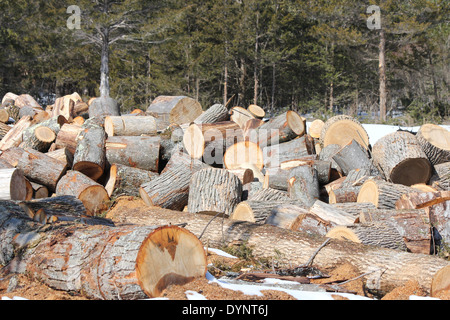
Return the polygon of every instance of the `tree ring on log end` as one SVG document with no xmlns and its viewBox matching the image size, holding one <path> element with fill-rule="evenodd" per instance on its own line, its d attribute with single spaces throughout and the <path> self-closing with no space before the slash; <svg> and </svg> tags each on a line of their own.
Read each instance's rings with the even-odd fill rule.
<svg viewBox="0 0 450 320">
<path fill-rule="evenodd" d="M 136 260 L 136 275 L 140 286 L 147 295 L 152 298 L 161 296 L 164 289 L 171 285 L 182 285 L 190 282 L 197 278 L 205 277 L 207 269 L 207 260 L 205 251 L 201 242 L 196 236 L 186 229 L 174 226 L 164 226 L 157 229 L 149 234 L 140 247 Z"/>
<path fill-rule="evenodd" d="M 394 183 L 401 184 L 406 186 L 410 186 L 421 183 L 427 183 L 430 179 L 432 173 L 430 164 L 428 159 L 420 158 L 413 159 L 407 159 L 397 165 L 392 171 L 390 177 Z M 412 175 L 411 172 L 416 173 Z"/>
<path fill-rule="evenodd" d="M 297 113 L 291 110 L 287 112 L 286 118 L 288 126 L 290 127 L 292 131 L 296 133 L 297 135 L 301 135 L 305 133 L 305 123 L 302 117 Z"/>
<path fill-rule="evenodd" d="M 379 193 L 377 184 L 373 181 L 369 181 L 371 180 L 365 182 L 361 188 L 357 198 L 357 202 L 360 203 L 371 203 L 375 205 L 375 207 L 378 207 Z"/>
<path fill-rule="evenodd" d="M 73 170 L 78 171 L 89 177 L 93 180 L 95 181 L 99 179 L 103 174 L 104 172 L 103 168 L 99 165 L 95 163 L 86 161 L 76 163 L 73 167 Z"/>
</svg>

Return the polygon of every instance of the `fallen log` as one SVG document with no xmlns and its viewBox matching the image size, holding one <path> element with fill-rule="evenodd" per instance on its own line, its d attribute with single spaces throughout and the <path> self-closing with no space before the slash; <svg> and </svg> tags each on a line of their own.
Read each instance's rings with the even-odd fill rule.
<svg viewBox="0 0 450 320">
<path fill-rule="evenodd" d="M 0 228 L 0 236 L 2 240 L 0 254 L 0 263 L 7 266 L 9 272 L 27 274 L 31 279 L 36 279 L 54 289 L 81 293 L 88 298 L 106 300 L 127 300 L 159 297 L 164 289 L 170 285 L 181 285 L 206 275 L 206 255 L 201 242 L 191 232 L 176 226 L 126 226 L 120 227 L 98 226 L 84 226 L 72 223 L 58 224 L 51 228 L 41 229 L 41 225 L 26 217 L 3 210 L 0 214 L 1 225 L 9 225 L 9 228 Z M 21 250 L 14 250 L 15 246 Z"/>
<path fill-rule="evenodd" d="M 368 151 L 363 147 L 356 141 L 352 139 L 351 143 L 347 144 L 334 154 L 333 159 L 338 165 L 341 169 L 343 174 L 346 176 L 348 175 L 350 171 L 360 169 L 367 169 L 371 171 L 373 175 L 377 175 L 376 171 L 377 171 L 369 157 Z"/>
<path fill-rule="evenodd" d="M 319 217 L 325 221 L 328 221 L 336 225 L 340 226 L 344 226 L 353 225 L 356 219 L 353 215 L 339 208 L 332 205 L 326 203 L 320 200 L 318 200 L 309 208 L 309 212 Z"/>
<path fill-rule="evenodd" d="M 214 104 L 214 105 L 210 107 L 193 121 L 196 124 L 210 123 L 215 123 L 219 122 L 228 121 L 230 117 L 229 111 L 228 110 L 224 105 L 220 104 Z"/>
<path fill-rule="evenodd" d="M 288 266 L 296 264 L 300 265 L 306 263 L 318 248 L 323 244 L 326 239 L 317 235 L 311 236 L 301 232 L 296 232 L 268 225 L 258 225 L 253 223 L 223 219 L 216 219 L 211 222 L 211 216 L 196 215 L 175 211 L 165 210 L 143 206 L 138 208 L 113 211 L 108 217 L 117 223 L 131 223 L 141 225 L 161 225 L 187 223 L 186 228 L 197 236 L 202 235 L 202 241 L 213 247 L 220 247 L 239 242 L 245 242 L 248 247 L 252 249 L 253 256 L 257 258 L 271 258 L 278 252 L 277 261 Z M 416 254 L 383 248 L 363 245 L 347 241 L 332 240 L 315 256 L 314 265 L 324 268 L 333 267 L 348 262 L 355 266 L 361 274 L 366 274 L 366 286 L 372 290 L 376 290 L 381 294 L 389 293 L 392 289 L 404 285 L 412 279 L 417 280 L 422 287 L 429 292 L 432 278 L 440 270 L 449 265 L 449 261 L 433 256 Z"/>
<path fill-rule="evenodd" d="M 316 200 L 319 199 L 319 183 L 317 170 L 313 167 L 307 166 L 300 166 L 290 170 L 288 177 L 288 194 L 291 199 L 300 201 L 309 207 L 313 205 Z"/>
<path fill-rule="evenodd" d="M 281 205 L 286 204 L 293 204 L 303 206 L 302 202 L 290 200 L 283 200 L 275 201 L 271 200 L 267 201 L 252 200 L 248 200 L 238 204 L 230 216 L 230 220 L 245 221 L 260 224 L 265 224 L 266 220 L 271 214 L 273 209 Z"/>
<path fill-rule="evenodd" d="M 242 107 L 236 106 L 230 109 L 230 120 L 234 122 L 242 129 L 248 120 L 255 119 L 255 117 L 252 113 Z"/>
<path fill-rule="evenodd" d="M 264 165 L 266 168 L 275 167 L 279 167 L 283 163 L 289 161 L 298 160 L 304 157 L 311 156 L 314 152 L 314 147 L 311 140 L 309 136 L 305 135 L 301 137 L 287 142 L 269 146 L 262 149 L 264 160 Z"/>
</svg>

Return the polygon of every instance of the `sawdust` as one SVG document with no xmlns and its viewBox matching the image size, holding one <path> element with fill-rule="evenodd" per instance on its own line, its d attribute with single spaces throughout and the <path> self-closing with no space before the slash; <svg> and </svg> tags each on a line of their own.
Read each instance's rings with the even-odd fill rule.
<svg viewBox="0 0 450 320">
<path fill-rule="evenodd" d="M 427 295 L 426 291 L 422 288 L 416 280 L 411 280 L 404 285 L 404 286 L 396 288 L 382 298 L 382 300 L 408 300 L 411 295 L 426 297 Z"/>
</svg>

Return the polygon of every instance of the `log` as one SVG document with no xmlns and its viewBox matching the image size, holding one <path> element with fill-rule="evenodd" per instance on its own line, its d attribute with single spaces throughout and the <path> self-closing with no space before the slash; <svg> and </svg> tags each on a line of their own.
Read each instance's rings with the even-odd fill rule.
<svg viewBox="0 0 450 320">
<path fill-rule="evenodd" d="M 401 184 L 396 184 L 388 182 L 381 180 L 374 180 L 370 179 L 364 183 L 360 190 L 358 195 L 357 202 L 366 202 L 373 203 L 377 208 L 382 209 L 395 209 L 396 202 L 400 199 L 403 194 L 415 193 L 415 189 L 405 186 Z"/>
<path fill-rule="evenodd" d="M 184 96 L 160 96 L 153 100 L 146 112 L 157 115 L 160 120 L 168 125 L 173 124 L 179 124 L 179 125 L 192 122 L 200 116 L 203 112 L 201 104 L 197 101 L 191 98 Z"/>
<path fill-rule="evenodd" d="M 434 246 L 431 246 L 433 239 L 433 235 L 431 231 L 430 218 L 426 211 L 422 210 L 411 209 L 407 210 L 369 210 L 360 213 L 359 222 L 363 224 L 367 224 L 375 222 L 388 222 L 397 229 L 402 238 L 405 245 L 409 252 L 427 254 L 434 254 Z"/>
<path fill-rule="evenodd" d="M 330 204 L 332 207 L 344 211 L 350 215 L 355 219 L 355 223 L 360 223 L 359 218 L 361 214 L 369 210 L 377 210 L 377 208 L 371 203 L 360 203 L 355 202 L 351 203 L 342 203 Z"/>
<path fill-rule="evenodd" d="M 329 202 L 330 204 L 343 203 L 349 203 L 353 202 L 356 203 L 358 198 L 359 190 L 360 192 L 361 187 L 349 187 L 347 188 L 340 188 L 335 190 L 331 190 L 329 193 Z"/>
<path fill-rule="evenodd" d="M 342 171 L 343 175 L 347 176 L 350 171 L 358 169 L 368 169 L 371 171 L 371 175 L 378 175 L 378 171 L 373 164 L 369 157 L 368 151 L 363 147 L 356 141 L 352 140 L 351 142 L 343 147 L 337 152 L 332 157 Z"/>
<path fill-rule="evenodd" d="M 220 122 L 227 121 L 230 119 L 230 115 L 228 110 L 224 105 L 220 104 L 215 104 L 209 108 L 199 116 L 193 121 L 196 124 L 204 124 L 208 123 L 210 124 Z"/>
<path fill-rule="evenodd" d="M 58 149 L 54 151 L 50 151 L 46 153 L 49 157 L 53 158 L 60 161 L 64 163 L 67 169 L 72 168 L 73 162 L 73 154 L 66 148 L 61 148 L 63 149 Z"/>
<path fill-rule="evenodd" d="M 242 169 L 227 170 L 231 173 L 237 176 L 243 185 L 245 185 L 254 181 L 255 179 L 254 171 L 248 168 L 240 168 Z"/>
<path fill-rule="evenodd" d="M 288 178 L 290 171 L 291 170 L 284 170 L 277 168 L 270 168 L 266 170 L 266 172 L 264 182 L 264 187 L 267 188 L 271 188 L 284 191 L 288 191 Z"/>
<path fill-rule="evenodd" d="M 258 143 L 261 148 L 281 143 L 290 141 L 299 136 L 304 136 L 306 129 L 305 124 L 301 116 L 297 113 L 291 110 L 290 110 L 270 120 L 266 123 L 261 126 L 257 129 L 258 133 Z"/>
<path fill-rule="evenodd" d="M 319 184 L 317 171 L 315 168 L 308 166 L 301 166 L 290 170 L 288 177 L 288 193 L 290 198 L 292 199 L 301 201 L 305 206 L 311 207 L 314 203 L 320 197 L 319 190 Z"/>
<path fill-rule="evenodd" d="M 22 133 L 32 124 L 30 116 L 25 116 L 20 119 L 12 128 L 12 129 L 7 132 L 0 142 L 0 151 L 4 151 L 12 147 L 18 147 L 22 141 Z"/>
<path fill-rule="evenodd" d="M 82 173 L 96 181 L 103 175 L 106 163 L 106 152 L 105 148 L 106 140 L 106 134 L 103 128 L 95 126 L 91 126 L 91 127 L 83 129 L 76 138 L 77 146 L 74 154 L 73 165 L 73 169 Z"/>
<path fill-rule="evenodd" d="M 320 136 L 323 128 L 325 124 L 325 122 L 319 119 L 315 119 L 310 125 L 309 130 L 308 132 L 310 136 L 316 139 L 320 139 Z"/>
<path fill-rule="evenodd" d="M 0 122 L 0 140 L 4 138 L 4 137 L 12 128 L 12 127 L 4 123 Z"/>
<path fill-rule="evenodd" d="M 450 191 L 442 191 L 438 192 L 418 192 L 403 194 L 400 199 L 396 203 L 395 208 L 399 210 L 404 209 L 422 209 L 442 203 L 450 200 Z"/>
<path fill-rule="evenodd" d="M 224 156 L 226 151 L 236 144 L 244 141 L 245 140 L 243 131 L 240 129 L 235 130 L 231 129 L 226 131 L 224 136 L 220 131 L 216 130 L 209 130 L 204 133 L 203 138 L 206 142 L 203 154 L 203 161 L 207 164 L 213 166 L 224 167 Z M 242 168 L 238 167 L 237 169 Z"/>
<path fill-rule="evenodd" d="M 32 182 L 30 182 L 32 187 L 32 194 L 33 192 L 32 198 L 35 199 L 40 199 L 47 198 L 49 197 L 49 193 L 48 188 L 42 185 Z"/>
<path fill-rule="evenodd" d="M 26 179 L 20 170 L 15 168 L 7 168 L 3 169 L 0 169 L 0 200 L 25 200 L 27 195 Z"/>
<path fill-rule="evenodd" d="M 176 226 L 128 226 L 116 227 L 104 226 L 77 226 L 71 223 L 39 232 L 40 224 L 13 213 L 1 212 L 0 221 L 11 224 L 15 220 L 14 227 L 0 230 L 2 239 L 8 231 L 5 245 L 11 252 L 1 251 L 0 261 L 11 262 L 8 267 L 8 272 L 27 274 L 31 279 L 36 279 L 54 289 L 78 293 L 92 299 L 111 300 L 128 300 L 154 298 L 161 296 L 164 289 L 171 285 L 182 285 L 190 282 L 197 278 L 204 277 L 206 273 L 206 255 L 202 244 L 191 232 Z M 13 246 L 18 246 L 22 250 L 12 251 Z M 21 233 L 29 237 L 20 237 Z"/>
<path fill-rule="evenodd" d="M 106 156 L 106 160 L 111 164 L 119 164 L 126 165 L 131 167 L 159 173 L 160 144 L 161 138 L 158 136 L 154 137 L 146 136 L 115 136 L 113 137 L 108 137 L 105 144 Z"/>
<path fill-rule="evenodd" d="M 242 129 L 248 120 L 253 119 L 255 119 L 255 117 L 252 113 L 242 107 L 236 106 L 230 109 L 230 120 L 234 122 Z"/>
<path fill-rule="evenodd" d="M 431 296 L 434 297 L 439 298 L 441 294 L 445 296 L 449 294 L 450 290 L 450 266 L 446 266 L 437 272 L 433 278 L 432 281 L 430 292 Z"/>
<path fill-rule="evenodd" d="M 259 171 L 264 167 L 263 153 L 261 149 L 257 144 L 250 141 L 243 141 L 235 144 L 228 148 L 225 153 L 224 158 L 224 164 L 225 168 L 233 170 L 234 169 L 242 168 L 243 163 L 254 165 Z"/>
<path fill-rule="evenodd" d="M 313 214 L 321 218 L 322 220 L 327 221 L 333 224 L 341 226 L 353 225 L 356 219 L 353 215 L 339 208 L 332 205 L 326 203 L 320 200 L 316 200 L 314 204 L 309 208 L 309 213 Z"/>
<path fill-rule="evenodd" d="M 49 128 L 44 126 L 40 126 L 34 130 L 32 135 L 29 139 L 25 140 L 21 146 L 24 148 L 30 148 L 42 152 L 46 153 L 56 138 L 56 133 Z"/>
<path fill-rule="evenodd" d="M 281 191 L 276 189 L 268 188 L 264 188 L 266 189 L 261 189 L 248 196 L 248 200 L 253 201 L 286 201 L 290 200 L 289 196 L 288 196 L 287 192 Z"/>
<path fill-rule="evenodd" d="M 265 114 L 266 114 L 264 110 L 264 109 L 257 105 L 253 104 L 250 104 L 247 109 L 255 118 L 259 118 L 260 119 L 264 118 Z"/>
<path fill-rule="evenodd" d="M 223 247 L 237 242 L 244 243 L 252 249 L 252 253 L 255 258 L 273 258 L 276 249 L 277 255 L 277 261 L 288 266 L 305 264 L 326 239 L 317 235 L 311 236 L 302 232 L 296 232 L 268 225 L 263 225 L 226 219 L 216 219 L 211 222 L 211 216 L 195 215 L 176 211 L 164 210 L 157 208 L 139 207 L 131 209 L 127 208 L 121 211 L 117 211 L 109 217 L 117 223 L 129 223 L 141 225 L 161 225 L 187 223 L 186 228 L 197 236 L 202 235 L 202 241 L 208 243 L 210 247 Z M 364 277 L 368 290 L 375 290 L 381 295 L 385 294 L 397 287 L 401 287 L 411 280 L 415 280 L 429 293 L 432 277 L 441 269 L 449 265 L 448 261 L 434 256 L 411 253 L 360 244 L 347 241 L 332 240 L 314 257 L 314 265 L 322 269 L 331 268 L 345 263 L 349 263 L 356 267 L 361 274 L 371 273 Z"/>
<path fill-rule="evenodd" d="M 139 197 L 139 190 L 142 184 L 148 183 L 160 174 L 153 172 L 137 168 L 133 168 L 125 165 L 119 164 L 113 164 L 110 166 L 110 170 L 107 182 L 105 188 L 110 198 L 116 198 L 123 195 L 131 196 L 135 197 Z"/>
<path fill-rule="evenodd" d="M 175 160 L 171 163 L 170 160 L 165 169 L 158 177 L 147 183 L 142 185 L 139 191 L 141 197 L 148 206 L 155 206 L 169 209 L 182 211 L 184 207 L 188 204 L 189 188 L 190 181 L 194 173 L 209 166 L 197 160 L 192 159 L 192 161 L 187 162 L 183 162 Z M 180 156 L 174 156 L 179 159 L 180 159 Z"/>
<path fill-rule="evenodd" d="M 83 128 L 77 125 L 71 124 L 64 124 L 57 135 L 55 142 L 55 148 L 58 149 L 67 148 L 67 150 L 71 152 L 72 155 L 74 155 L 76 150 L 77 145 L 77 141 L 76 139 L 79 134 L 83 131 Z"/>
<path fill-rule="evenodd" d="M 8 100 L 12 100 L 13 103 L 19 96 L 18 95 L 11 92 L 8 92 L 3 96 L 2 101 L 1 103 L 3 104 Z"/>
<path fill-rule="evenodd" d="M 352 226 L 337 226 L 330 230 L 326 236 L 329 238 L 343 240 L 349 240 L 354 242 L 372 246 L 377 246 L 402 251 L 406 251 L 407 249 L 401 235 L 395 227 L 390 223 L 382 221 L 373 223 L 350 225 Z"/>
<path fill-rule="evenodd" d="M 269 146 L 262 149 L 264 160 L 264 167 L 269 168 L 274 167 L 278 167 L 285 162 L 299 160 L 310 155 L 313 155 L 314 151 L 314 146 L 312 142 L 307 135 L 291 141 Z"/>
<path fill-rule="evenodd" d="M 450 162 L 444 162 L 446 163 L 439 164 L 434 166 L 434 168 L 432 176 L 430 180 L 430 184 L 435 188 L 441 190 L 450 190 Z"/>
<path fill-rule="evenodd" d="M 424 151 L 432 165 L 436 165 L 450 161 L 450 132 L 446 129 L 440 126 L 433 124 L 424 124 L 419 130 L 416 136 L 417 140 L 423 151 Z"/>
<path fill-rule="evenodd" d="M 99 97 L 92 101 L 90 105 L 89 106 L 89 118 L 93 118 L 98 117 L 103 118 L 107 116 L 120 116 L 120 106 L 116 100 L 109 97 Z"/>
<path fill-rule="evenodd" d="M 420 146 L 415 136 L 408 132 L 399 131 L 387 135 L 377 141 L 373 148 L 372 154 L 374 164 L 382 170 L 387 180 L 392 182 L 409 186 L 420 183 L 428 183 L 432 173 L 432 167 L 426 155 Z"/>
<path fill-rule="evenodd" d="M 323 149 L 329 145 L 334 144 L 338 145 L 342 148 L 353 140 L 357 142 L 366 149 L 369 149 L 369 137 L 366 131 L 359 121 L 351 116 L 343 115 L 338 115 L 340 116 L 335 116 L 326 121 L 322 129 L 320 137 L 320 143 Z"/>
<path fill-rule="evenodd" d="M 261 190 L 263 189 L 263 183 L 259 181 L 256 181 L 243 185 L 242 201 L 245 201 L 252 197 L 256 194 Z"/>
<path fill-rule="evenodd" d="M 207 168 L 198 171 L 193 174 L 189 185 L 188 206 L 188 212 L 195 213 L 215 215 L 220 213 L 227 218 L 233 211 L 238 203 L 240 203 L 242 195 L 242 184 L 238 177 L 225 169 Z"/>
<path fill-rule="evenodd" d="M 66 195 L 73 196 L 80 200 L 84 205 L 87 211 L 87 214 L 91 216 L 96 216 L 102 213 L 103 211 L 108 209 L 108 203 L 110 199 L 106 190 L 104 187 L 79 171 L 69 170 L 59 181 L 55 191 L 56 195 L 61 196 Z"/>
<path fill-rule="evenodd" d="M 5 160 L 15 167 L 21 170 L 26 178 L 33 182 L 46 186 L 51 192 L 55 191 L 57 183 L 66 171 L 66 167 L 64 163 L 48 156 L 48 155 L 32 149 L 25 149 L 14 147 L 3 152 L 0 156 L 0 158 Z"/>
<path fill-rule="evenodd" d="M 257 133 L 258 133 L 257 129 L 262 126 L 265 122 L 263 120 L 259 119 L 249 119 L 243 126 L 242 128 L 245 139 L 245 140 L 256 141 L 257 141 Z"/>
<path fill-rule="evenodd" d="M 264 224 L 266 220 L 271 214 L 273 209 L 281 205 L 286 204 L 292 204 L 304 207 L 302 202 L 290 200 L 276 201 L 271 200 L 267 201 L 258 201 L 246 200 L 248 201 L 241 202 L 236 206 L 233 212 L 230 216 L 230 220 L 245 221 L 250 222 L 258 224 Z"/>
<path fill-rule="evenodd" d="M 65 95 L 67 96 L 60 97 L 56 99 L 52 109 L 52 117 L 60 116 L 60 115 L 64 117 L 67 121 L 71 121 L 75 116 L 74 108 L 77 101 L 75 97 L 71 95 Z"/>
<path fill-rule="evenodd" d="M 42 108 L 38 103 L 31 95 L 27 94 L 20 94 L 14 101 L 16 106 L 20 108 L 24 108 L 24 107 L 28 106 L 36 110 L 43 110 Z"/>
<path fill-rule="evenodd" d="M 7 124 L 5 123 L 9 122 L 9 114 L 7 109 L 2 107 L 1 109 L 0 107 L 0 122 L 4 124 Z"/>
<path fill-rule="evenodd" d="M 157 135 L 157 130 L 155 118 L 151 116 L 134 117 L 124 116 L 106 116 L 105 119 L 104 127 L 108 137 L 119 136 L 139 136 L 144 135 L 153 136 Z"/>
</svg>

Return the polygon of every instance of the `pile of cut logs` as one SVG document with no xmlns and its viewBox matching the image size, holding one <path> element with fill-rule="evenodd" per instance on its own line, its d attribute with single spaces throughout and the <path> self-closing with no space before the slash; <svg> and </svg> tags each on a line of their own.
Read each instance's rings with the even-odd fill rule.
<svg viewBox="0 0 450 320">
<path fill-rule="evenodd" d="M 98 217 L 107 210 L 112 200 L 122 195 L 141 197 L 147 205 L 198 216 L 222 217 L 231 223 L 245 221 L 255 226 L 269 225 L 277 228 L 408 252 L 433 255 L 450 243 L 450 133 L 439 125 L 425 124 L 417 134 L 401 131 L 387 135 L 371 146 L 368 134 L 358 120 L 349 116 L 336 116 L 325 122 L 317 120 L 307 126 L 306 120 L 294 111 L 287 111 L 268 120 L 262 107 L 255 105 L 228 108 L 218 103 L 204 111 L 198 102 L 186 96 L 160 96 L 144 111 L 137 109 L 130 114 L 119 115 L 103 103 L 101 112 L 93 112 L 95 99 L 85 103 L 77 93 L 60 98 L 45 110 L 37 104 L 31 96 L 8 93 L 3 99 L 0 111 L 0 200 L 16 209 L 7 211 L 14 216 L 0 217 L 0 222 L 20 215 L 28 217 L 17 230 L 17 234 L 26 235 L 36 232 L 34 223 L 77 222 L 95 229 L 70 229 L 68 240 L 61 239 L 61 232 L 52 231 L 62 247 L 67 249 L 75 241 L 81 242 L 92 252 L 100 254 L 107 245 L 112 253 L 100 263 L 106 276 L 87 274 L 88 266 L 99 259 L 94 253 L 81 272 L 85 279 L 82 290 L 97 298 L 114 299 L 121 295 L 139 296 L 140 290 L 149 296 L 157 296 L 169 283 L 183 283 L 205 273 L 205 255 L 197 237 L 183 228 L 168 226 L 164 228 L 132 227 L 108 229 L 111 222 Z M 179 264 L 185 258 L 192 261 L 192 269 L 172 271 L 154 279 L 156 272 L 150 272 L 148 266 L 163 258 Z M 43 245 L 34 247 L 16 268 L 24 268 L 41 279 L 45 278 L 45 271 L 37 271 L 37 262 L 50 261 L 39 256 L 36 252 L 49 249 Z M 141 264 L 136 267 L 119 265 L 117 256 L 129 251 Z M 6 265 L 13 260 L 17 239 L 10 235 L 11 245 L 8 256 L 1 256 L 0 264 Z M 69 282 L 47 276 L 57 286 L 77 286 L 76 280 Z M 159 237 L 168 254 L 156 253 L 155 242 Z M 186 249 L 186 257 L 175 255 L 176 245 Z M 121 277 L 110 273 L 112 265 L 123 277 L 124 283 L 114 283 Z M 30 236 L 22 238 L 23 246 L 37 240 Z M 69 206 L 72 210 L 60 210 L 63 201 Z M 94 276 L 104 279 L 104 283 L 94 282 Z M 167 237 L 177 239 L 176 244 L 167 241 Z M 126 280 L 130 273 L 136 281 Z M 85 239 L 92 236 L 91 244 Z"/>
</svg>

